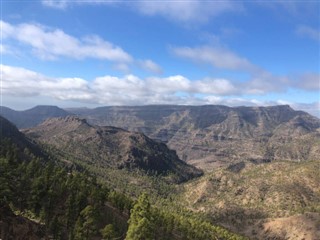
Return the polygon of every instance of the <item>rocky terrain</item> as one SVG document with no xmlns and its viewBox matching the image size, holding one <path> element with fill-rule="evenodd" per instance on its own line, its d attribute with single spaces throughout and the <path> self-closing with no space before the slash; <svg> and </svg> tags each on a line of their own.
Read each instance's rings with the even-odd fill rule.
<svg viewBox="0 0 320 240">
<path fill-rule="evenodd" d="M 19 112 L 20 120 L 15 119 L 11 120 L 20 128 L 35 126 L 39 123 L 40 119 L 44 119 L 52 116 L 51 112 L 64 118 L 66 114 L 73 114 L 87 119 L 88 123 L 101 126 L 113 126 L 131 131 L 143 133 L 150 138 L 167 144 L 170 149 L 176 150 L 179 158 L 193 165 L 208 171 L 220 166 L 225 166 L 242 161 L 260 163 L 278 160 L 300 161 L 318 159 L 320 155 L 320 120 L 302 111 L 295 111 L 287 105 L 267 107 L 231 107 L 215 105 L 197 106 L 158 105 L 153 106 L 146 106 L 102 107 L 93 109 L 81 108 L 63 110 L 51 106 L 39 106 L 27 111 Z M 32 122 L 28 117 L 30 111 L 34 112 Z M 3 111 L 3 115 L 8 117 L 8 110 Z M 21 124 L 22 119 L 28 119 Z"/>
<path fill-rule="evenodd" d="M 224 106 L 153 106 L 131 107 L 104 107 L 90 110 L 86 109 L 72 110 L 73 113 L 87 118 L 89 122 L 99 125 L 109 125 L 123 128 L 133 131 L 141 131 L 151 138 L 165 143 L 172 149 L 176 150 L 180 158 L 202 169 L 209 170 L 215 167 L 228 165 L 233 162 L 248 161 L 258 163 L 279 160 L 301 161 L 311 159 L 318 159 L 320 155 L 320 120 L 302 111 L 296 111 L 286 105 L 270 107 L 237 107 L 233 108 Z"/>
<path fill-rule="evenodd" d="M 184 193 L 181 199 L 185 200 L 185 204 L 194 210 L 207 213 L 217 222 L 237 232 L 241 232 L 252 239 L 310 239 L 308 240 L 320 239 L 320 177 L 319 173 L 320 161 L 308 161 L 297 163 L 284 161 L 282 162 L 274 162 L 267 164 L 256 165 L 251 163 L 247 164 L 238 164 L 233 166 L 228 169 L 218 169 L 200 179 L 186 184 Z"/>
<path fill-rule="evenodd" d="M 172 173 L 178 176 L 179 180 L 183 181 L 202 174 L 201 171 L 181 161 L 173 150 L 169 150 L 165 144 L 153 141 L 141 133 L 131 132 L 115 127 L 101 127 L 90 125 L 86 120 L 73 116 L 69 116 L 64 118 L 55 118 L 49 119 L 36 127 L 29 129 L 23 131 L 30 138 L 40 143 L 54 147 L 62 153 L 66 153 L 64 157 L 76 159 L 90 165 L 94 165 L 95 167 L 125 169 L 131 170 L 137 168 L 142 170 L 166 175 Z"/>
</svg>

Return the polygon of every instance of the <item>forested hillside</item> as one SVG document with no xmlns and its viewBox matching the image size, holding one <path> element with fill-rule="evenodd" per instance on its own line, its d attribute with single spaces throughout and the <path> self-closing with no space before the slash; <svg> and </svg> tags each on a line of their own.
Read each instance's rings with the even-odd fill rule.
<svg viewBox="0 0 320 240">
<path fill-rule="evenodd" d="M 133 201 L 119 193 L 113 192 L 105 186 L 97 183 L 96 178 L 92 175 L 70 170 L 52 159 L 45 158 L 27 147 L 30 146 L 37 147 L 31 143 L 8 122 L 1 117 L 1 129 L 10 129 L 10 131 L 1 131 L 0 170 L 0 203 L 2 211 L 0 226 L 1 239 L 39 239 L 43 237 L 51 237 L 55 239 L 90 239 L 94 236 L 102 237 L 100 230 L 109 224 L 113 224 L 114 234 L 121 236 L 126 233 L 128 214 Z M 29 145 L 16 144 L 16 136 L 19 136 L 19 141 Z M 105 202 L 115 202 L 109 210 Z M 33 230 L 28 230 L 27 224 L 33 224 Z M 26 224 L 20 224 L 19 220 L 23 219 Z"/>
<path fill-rule="evenodd" d="M 1 182 L 2 216 L 1 235 L 3 239 L 22 233 L 32 239 L 40 236 L 53 237 L 57 239 L 104 239 L 126 239 L 235 239 L 242 238 L 229 232 L 230 230 L 254 239 L 300 239 L 313 240 L 319 238 L 319 191 L 320 187 L 318 154 L 319 150 L 319 120 L 303 113 L 288 110 L 294 117 L 287 122 L 282 119 L 291 118 L 280 113 L 270 116 L 273 110 L 268 113 L 268 118 L 283 122 L 274 129 L 267 146 L 269 157 L 276 156 L 284 160 L 248 159 L 243 155 L 243 159 L 230 159 L 220 166 L 211 158 L 215 167 L 209 171 L 210 167 L 203 173 L 179 159 L 177 155 L 164 144 L 151 139 L 141 133 L 129 131 L 115 127 L 103 127 L 90 124 L 87 120 L 74 116 L 61 117 L 49 119 L 36 127 L 20 131 L 6 119 L 1 118 Z M 246 149 L 248 136 L 242 136 L 239 143 Z M 219 138 L 216 143 L 224 145 L 227 141 Z M 204 166 L 214 166 L 203 161 Z M 220 159 L 227 157 L 223 154 Z M 84 229 L 91 229 L 84 233 Z"/>
<path fill-rule="evenodd" d="M 19 135 L 22 141 L 30 142 L 13 126 L 2 118 L 1 127 L 12 130 L 6 132 L 2 131 L 0 158 L 0 238 L 4 240 L 11 239 L 41 239 L 45 238 L 56 239 L 176 239 L 244 239 L 220 227 L 214 225 L 203 217 L 186 210 L 182 206 L 173 208 L 168 199 L 163 202 L 154 203 L 146 193 L 142 194 L 138 200 L 115 190 L 103 182 L 99 182 L 95 176 L 82 168 L 80 172 L 55 158 L 52 153 L 42 156 L 22 145 L 17 145 L 11 136 Z M 162 206 L 167 201 L 167 208 Z"/>
</svg>

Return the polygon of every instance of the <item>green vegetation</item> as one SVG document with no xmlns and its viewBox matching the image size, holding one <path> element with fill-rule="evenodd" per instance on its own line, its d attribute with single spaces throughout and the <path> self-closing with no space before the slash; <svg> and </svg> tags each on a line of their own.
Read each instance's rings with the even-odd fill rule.
<svg viewBox="0 0 320 240">
<path fill-rule="evenodd" d="M 135 240 L 140 239 L 151 240 L 153 239 L 153 235 L 155 228 L 153 225 L 153 221 L 151 212 L 150 203 L 146 194 L 142 194 L 139 198 L 137 202 L 131 211 L 131 214 L 129 222 L 129 228 L 127 233 L 126 240 Z"/>
<path fill-rule="evenodd" d="M 75 116 L 49 120 L 35 128 L 23 130 L 29 140 L 9 122 L 1 117 L 0 140 L 0 239 L 18 239 L 22 236 L 28 239 L 38 239 L 27 235 L 19 226 L 25 224 L 24 229 L 30 229 L 41 238 L 60 239 L 169 239 L 177 240 L 194 239 L 242 239 L 216 224 L 221 225 L 255 239 L 308 239 L 308 234 L 318 237 L 320 213 L 319 136 L 319 120 L 284 106 L 280 108 L 247 108 L 205 107 L 176 110 L 162 112 L 163 116 L 155 116 L 159 113 L 152 108 L 152 114 L 139 110 L 142 114 L 117 110 L 106 119 L 105 113 L 90 117 L 96 124 L 122 126 L 138 132 L 145 130 L 149 136 L 165 141 L 186 160 L 191 159 L 193 164 L 207 171 L 203 177 L 202 172 L 180 161 L 175 153 L 162 144 L 157 143 L 143 135 L 112 127 L 96 127 Z"/>
<path fill-rule="evenodd" d="M 0 197 L 0 206 L 10 205 L 16 213 L 36 219 L 45 225 L 46 234 L 56 239 L 92 239 L 93 236 L 101 236 L 99 230 L 104 228 L 106 224 L 114 223 L 119 225 L 119 222 L 114 221 L 108 212 L 113 211 L 105 206 L 105 202 L 126 202 L 127 198 L 123 195 L 119 193 L 115 194 L 106 187 L 97 183 L 96 178 L 87 174 L 72 171 L 70 172 L 63 168 L 55 166 L 52 162 L 45 162 L 35 159 L 27 162 L 18 158 L 19 152 L 15 146 L 7 142 L 2 142 L 1 146 L 0 171 L 1 180 Z M 131 207 L 131 202 L 124 204 L 120 212 L 129 211 Z M 123 226 L 114 229 L 114 235 L 119 235 L 123 234 Z M 126 225 L 126 218 L 121 225 Z"/>
<path fill-rule="evenodd" d="M 20 150 L 13 144 L 8 141 L 2 141 L 0 154 L 0 207 L 9 206 L 18 215 L 38 221 L 44 229 L 45 236 L 54 239 L 129 239 L 133 240 L 152 239 L 196 239 L 200 240 L 215 239 L 244 239 L 220 227 L 214 226 L 207 221 L 180 207 L 173 210 L 175 206 L 170 199 L 159 200 L 161 195 L 152 196 L 152 192 L 142 194 L 135 203 L 129 197 L 105 184 L 99 183 L 96 177 L 86 171 L 80 172 L 59 166 L 52 161 L 37 159 L 27 150 L 22 151 L 30 156 L 30 160 L 25 160 Z M 6 216 L 1 216 L 1 221 L 6 221 Z M 145 174 L 145 178 L 151 179 Z M 168 207 L 171 203 L 172 207 Z"/>
<path fill-rule="evenodd" d="M 232 233 L 220 227 L 211 224 L 192 212 L 180 209 L 177 211 L 169 211 L 164 208 L 155 208 L 150 206 L 149 198 L 146 194 L 142 194 L 139 198 L 131 211 L 131 214 L 129 222 L 129 228 L 127 234 L 126 240 L 147 240 L 152 239 L 159 240 L 163 239 L 204 240 L 226 239 L 241 240 L 245 238 Z"/>
</svg>

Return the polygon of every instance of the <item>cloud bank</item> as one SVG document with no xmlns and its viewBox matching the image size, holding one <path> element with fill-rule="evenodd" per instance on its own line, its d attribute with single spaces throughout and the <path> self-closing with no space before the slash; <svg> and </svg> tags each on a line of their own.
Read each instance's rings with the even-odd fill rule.
<svg viewBox="0 0 320 240">
<path fill-rule="evenodd" d="M 0 20 L 2 35 L 2 44 L 0 49 L 2 54 L 13 54 L 16 52 L 26 52 L 25 47 L 23 51 L 18 49 L 21 44 L 31 51 L 31 53 L 42 60 L 57 60 L 61 58 L 68 58 L 77 60 L 90 59 L 105 60 L 115 63 L 114 68 L 123 72 L 129 72 L 130 68 L 130 65 L 136 65 L 149 72 L 160 74 L 162 73 L 162 68 L 156 63 L 150 59 L 144 60 L 137 60 L 120 47 L 103 39 L 96 35 L 85 36 L 79 39 L 66 33 L 60 29 L 55 29 L 35 23 L 25 23 L 14 25 L 4 21 Z"/>
<path fill-rule="evenodd" d="M 259 69 L 257 67 L 248 61 L 246 58 L 241 57 L 229 50 L 219 47 L 204 46 L 194 47 L 195 48 L 187 47 L 178 47 L 172 48 L 172 52 L 179 57 L 191 60 L 195 62 L 206 63 L 211 65 L 214 67 L 232 70 L 236 70 L 247 71 L 251 72 Z"/>
<path fill-rule="evenodd" d="M 193 1 L 139 1 L 135 2 L 134 7 L 139 12 L 145 15 L 154 16 L 158 15 L 167 18 L 171 20 L 182 22 L 207 22 L 211 18 L 215 17 L 227 12 L 237 12 L 242 10 L 242 4 L 227 0 L 223 1 L 207 1 L 195 0 Z"/>
<path fill-rule="evenodd" d="M 102 76 L 89 81 L 79 78 L 52 78 L 36 72 L 23 68 L 1 65 L 2 83 L 2 92 L 6 95 L 12 95 L 21 97 L 40 96 L 47 96 L 62 100 L 76 100 L 92 102 L 102 104 L 112 103 L 124 105 L 156 103 L 168 103 L 168 98 L 171 101 L 186 98 L 181 96 L 182 93 L 189 96 L 196 94 L 213 94 L 222 96 L 231 94 L 236 92 L 236 88 L 232 83 L 225 79 L 207 79 L 192 81 L 184 77 L 179 75 L 162 78 L 158 77 L 153 77 L 142 79 L 133 75 L 126 75 L 122 77 L 108 76 Z"/>
<path fill-rule="evenodd" d="M 244 94 L 248 94 L 255 86 L 250 84 L 245 88 L 226 79 L 213 78 L 206 78 L 199 80 L 192 80 L 180 75 L 165 77 L 151 77 L 143 79 L 133 75 L 126 75 L 122 77 L 110 76 L 105 76 L 97 77 L 91 81 L 79 78 L 53 78 L 27 69 L 5 65 L 0 65 L 2 77 L 2 92 L 3 96 L 14 96 L 22 98 L 29 97 L 49 97 L 53 99 L 74 101 L 86 104 L 111 105 L 135 105 L 158 104 L 187 104 L 191 105 L 214 104 L 222 104 L 232 106 L 246 105 L 250 106 L 261 105 L 269 105 L 289 103 L 298 109 L 303 109 L 315 115 L 319 114 L 319 103 L 305 104 L 292 103 L 281 101 L 260 101 L 253 98 L 243 98 Z"/>
<path fill-rule="evenodd" d="M 15 40 L 28 46 L 31 48 L 34 54 L 42 59 L 54 60 L 60 57 L 67 57 L 77 59 L 93 58 L 119 62 L 128 62 L 132 61 L 132 57 L 129 54 L 119 47 L 94 35 L 90 36 L 85 36 L 81 40 L 67 34 L 59 29 L 51 29 L 42 25 L 25 23 L 16 25 L 1 21 L 3 42 L 8 39 Z"/>
</svg>

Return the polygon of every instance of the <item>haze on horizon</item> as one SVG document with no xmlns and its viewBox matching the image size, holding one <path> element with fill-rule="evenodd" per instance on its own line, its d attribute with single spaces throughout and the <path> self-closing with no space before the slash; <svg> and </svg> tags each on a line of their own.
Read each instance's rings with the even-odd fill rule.
<svg viewBox="0 0 320 240">
<path fill-rule="evenodd" d="M 288 104 L 295 109 L 304 110 L 320 118 L 320 77 L 320 29 L 319 16 L 320 3 L 315 1 L 293 2 L 272 2 L 222 1 L 216 2 L 186 1 L 166 2 L 144 1 L 133 2 L 117 1 L 94 1 L 42 0 L 29 2 L 2 1 L 1 37 L 1 106 L 6 106 L 17 110 L 30 108 L 39 105 L 56 105 L 60 107 L 88 107 L 124 105 L 168 104 L 193 105 L 216 104 L 232 106 L 264 106 L 280 104 Z"/>
</svg>

